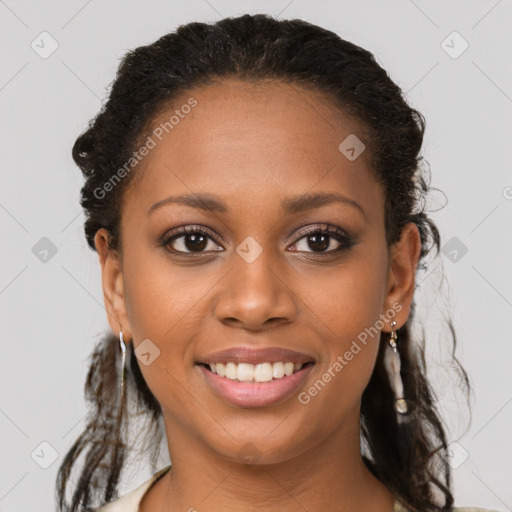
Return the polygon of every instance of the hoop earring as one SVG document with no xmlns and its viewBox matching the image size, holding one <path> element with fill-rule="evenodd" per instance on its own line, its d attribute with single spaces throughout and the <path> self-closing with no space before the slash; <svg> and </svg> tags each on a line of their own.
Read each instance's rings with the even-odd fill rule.
<svg viewBox="0 0 512 512">
<path fill-rule="evenodd" d="M 395 410 L 398 414 L 397 419 L 400 424 L 404 420 L 404 416 L 408 413 L 409 408 L 406 400 L 404 397 L 403 385 L 400 373 L 401 366 L 400 355 L 397 349 L 397 337 L 395 329 L 396 323 L 394 320 L 391 324 L 392 329 L 384 357 L 384 363 L 395 398 L 394 403 Z"/>
<path fill-rule="evenodd" d="M 125 374 L 126 352 L 126 346 L 124 342 L 123 335 L 122 331 L 120 331 L 119 336 L 119 340 L 121 352 L 121 369 L 120 373 L 121 373 L 119 389 L 119 398 L 120 410 L 124 401 L 125 381 Z"/>
</svg>

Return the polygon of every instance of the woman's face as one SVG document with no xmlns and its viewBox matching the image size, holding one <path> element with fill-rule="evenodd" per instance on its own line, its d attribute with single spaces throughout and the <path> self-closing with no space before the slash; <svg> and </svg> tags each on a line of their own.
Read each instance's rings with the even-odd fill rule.
<svg viewBox="0 0 512 512">
<path fill-rule="evenodd" d="M 125 340 L 133 339 L 143 376 L 163 410 L 171 452 L 179 450 L 178 443 L 196 443 L 227 459 L 267 463 L 285 460 L 337 439 L 359 439 L 359 402 L 375 364 L 381 329 L 388 332 L 391 319 L 400 327 L 406 321 L 414 287 L 414 272 L 419 252 L 419 237 L 414 225 L 408 225 L 402 242 L 395 246 L 388 257 L 384 226 L 384 191 L 368 169 L 366 150 L 354 138 L 365 139 L 358 125 L 318 93 L 276 82 L 254 85 L 231 80 L 187 92 L 155 121 L 149 150 L 141 163 L 143 170 L 124 195 L 121 226 L 122 260 L 106 252 L 103 231 L 95 237 L 103 268 L 104 291 L 112 328 L 117 333 L 121 325 Z M 227 378 L 220 365 L 208 370 L 206 363 L 226 363 Z M 278 378 L 291 367 L 280 363 L 294 363 L 294 374 Z M 328 228 L 332 233 L 308 234 L 307 230 Z M 203 233 L 183 233 L 186 226 L 196 228 Z M 168 197 L 188 196 L 186 200 L 168 201 Z"/>
</svg>

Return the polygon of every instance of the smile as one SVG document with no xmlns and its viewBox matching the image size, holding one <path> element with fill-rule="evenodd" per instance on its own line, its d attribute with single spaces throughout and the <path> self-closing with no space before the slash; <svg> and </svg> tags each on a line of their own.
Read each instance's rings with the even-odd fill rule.
<svg viewBox="0 0 512 512">
<path fill-rule="evenodd" d="M 308 374 L 314 366 L 313 362 L 302 363 L 282 362 L 253 364 L 228 362 L 224 363 L 199 364 L 195 366 L 201 371 L 206 383 L 215 395 L 230 403 L 240 407 L 259 407 L 273 405 L 285 400 L 298 392 Z"/>
</svg>

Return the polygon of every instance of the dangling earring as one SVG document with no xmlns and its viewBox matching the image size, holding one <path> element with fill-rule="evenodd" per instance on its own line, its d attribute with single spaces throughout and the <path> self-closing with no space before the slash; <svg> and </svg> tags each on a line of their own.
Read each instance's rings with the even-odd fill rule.
<svg viewBox="0 0 512 512">
<path fill-rule="evenodd" d="M 124 401 L 125 368 L 126 356 L 126 347 L 123 338 L 123 334 L 120 330 L 119 336 L 119 340 L 121 351 L 121 372 L 119 391 L 119 399 L 120 409 L 122 409 L 122 405 Z"/>
<path fill-rule="evenodd" d="M 396 323 L 394 320 L 391 324 L 391 329 L 392 329 L 384 357 L 384 363 L 390 382 L 391 387 L 395 396 L 394 407 L 398 414 L 397 419 L 399 423 L 404 420 L 403 416 L 407 414 L 408 410 L 407 402 L 404 397 L 403 385 L 400 373 L 401 364 L 400 359 L 400 355 L 397 349 L 397 337 L 395 329 Z"/>
</svg>

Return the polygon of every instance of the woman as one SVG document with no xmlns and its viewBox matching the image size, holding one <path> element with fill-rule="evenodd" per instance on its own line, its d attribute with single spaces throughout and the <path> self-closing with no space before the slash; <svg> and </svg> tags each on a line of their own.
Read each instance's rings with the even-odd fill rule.
<svg viewBox="0 0 512 512">
<path fill-rule="evenodd" d="M 106 105 L 74 145 L 73 156 L 85 176 L 81 202 L 87 215 L 85 231 L 89 246 L 98 252 L 108 321 L 114 333 L 99 343 L 93 355 L 85 392 L 92 405 L 89 423 L 60 466 L 57 485 L 59 508 L 73 512 L 100 506 L 102 512 L 239 511 L 408 511 L 453 510 L 450 467 L 443 455 L 448 444 L 424 367 L 422 345 L 411 337 L 416 270 L 433 246 L 439 250 L 440 232 L 421 206 L 428 191 L 419 156 L 425 125 L 423 116 L 408 106 L 401 92 L 369 52 L 323 29 L 300 20 L 277 21 L 266 15 L 247 15 L 211 24 L 191 23 L 149 45 L 132 51 L 123 59 Z M 142 485 L 119 499 L 118 487 L 131 444 L 129 424 L 143 414 L 155 431 L 140 429 L 158 453 L 160 419 L 163 424 L 171 463 Z M 70 473 L 82 457 L 77 476 Z"/>
</svg>

